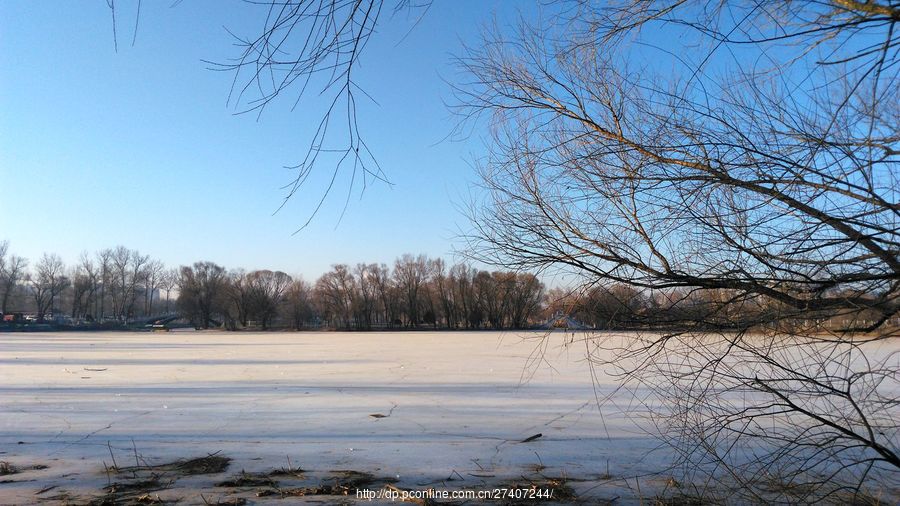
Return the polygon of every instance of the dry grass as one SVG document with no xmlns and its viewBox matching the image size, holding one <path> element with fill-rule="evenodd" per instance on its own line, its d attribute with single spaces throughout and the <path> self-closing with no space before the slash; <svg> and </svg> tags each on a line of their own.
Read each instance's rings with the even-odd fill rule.
<svg viewBox="0 0 900 506">
<path fill-rule="evenodd" d="M 165 504 L 178 501 L 164 499 L 154 492 L 170 488 L 180 477 L 220 473 L 226 470 L 231 462 L 230 458 L 214 454 L 196 458 L 184 459 L 158 465 L 140 464 L 146 461 L 134 450 L 135 466 L 118 467 L 115 463 L 115 457 L 110 448 L 110 454 L 114 463 L 113 467 L 106 467 L 107 478 L 111 481 L 103 489 L 104 494 L 89 501 L 88 505 L 95 506 Z M 113 476 L 117 477 L 117 481 L 111 482 Z"/>
<path fill-rule="evenodd" d="M 166 502 L 157 495 L 152 493 L 169 487 L 175 481 L 162 482 L 157 475 L 149 478 L 131 481 L 115 482 L 103 488 L 105 494 L 92 500 L 88 504 L 92 506 L 110 506 L 156 504 L 166 504 Z"/>
<path fill-rule="evenodd" d="M 183 460 L 178 460 L 168 463 L 157 465 L 140 465 L 124 467 L 115 467 L 111 469 L 119 473 L 137 473 L 144 472 L 167 473 L 174 473 L 182 476 L 186 476 L 210 474 L 217 474 L 226 471 L 231 461 L 229 457 L 221 456 L 217 454 L 211 454 L 207 456 Z"/>
<path fill-rule="evenodd" d="M 396 480 L 384 477 L 380 478 L 368 473 L 352 470 L 337 470 L 328 472 L 325 477 L 317 479 L 309 476 L 309 472 L 297 467 L 289 467 L 273 470 L 268 472 L 250 473 L 244 472 L 216 484 L 217 487 L 232 488 L 239 489 L 244 492 L 252 492 L 258 497 L 274 497 L 335 496 L 340 497 L 355 496 L 358 489 L 365 488 L 375 489 L 386 486 Z M 280 481 L 285 479 L 288 483 Z"/>
<path fill-rule="evenodd" d="M 8 462 L 4 461 L 0 461 L 0 476 L 4 476 L 18 473 L 19 469 L 13 465 Z"/>
<path fill-rule="evenodd" d="M 574 489 L 568 484 L 569 480 L 562 477 L 547 477 L 542 476 L 534 479 L 523 478 L 524 481 L 515 481 L 498 486 L 502 488 L 533 491 L 538 498 L 526 498 L 522 499 L 510 498 L 504 499 L 498 503 L 505 506 L 518 506 L 533 505 L 537 503 L 549 502 L 553 503 L 564 502 L 571 502 L 577 499 Z M 547 494 L 549 492 L 550 498 L 543 498 L 542 494 Z"/>
<path fill-rule="evenodd" d="M 273 487 L 278 484 L 266 474 L 256 473 L 247 473 L 243 471 L 238 475 L 220 482 L 216 484 L 217 487 L 240 488 L 265 487 Z"/>
</svg>

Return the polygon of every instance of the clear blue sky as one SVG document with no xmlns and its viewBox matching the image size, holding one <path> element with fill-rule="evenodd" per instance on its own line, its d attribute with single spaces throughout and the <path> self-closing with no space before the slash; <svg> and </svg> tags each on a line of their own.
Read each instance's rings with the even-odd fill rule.
<svg viewBox="0 0 900 506">
<path fill-rule="evenodd" d="M 123 244 L 175 266 L 206 258 L 230 267 L 279 269 L 313 279 L 335 263 L 390 261 L 404 252 L 449 256 L 458 226 L 466 221 L 456 210 L 477 180 L 471 161 L 480 153 L 482 142 L 477 136 L 461 143 L 445 140 L 455 121 L 443 103 L 451 98 L 446 81 L 456 77 L 450 56 L 461 53 L 461 42 L 475 42 L 481 26 L 496 16 L 501 23 L 512 23 L 523 8 L 526 16 L 536 16 L 537 6 L 512 2 L 438 1 L 404 40 L 413 23 L 404 15 L 386 16 L 363 58 L 358 81 L 379 103 L 362 107 L 361 128 L 394 186 L 376 185 L 351 199 L 350 208 L 338 224 L 344 194 L 336 195 L 308 228 L 293 236 L 320 194 L 314 185 L 273 216 L 292 174 L 281 167 L 299 160 L 315 122 L 319 120 L 313 95 L 291 113 L 289 100 L 274 104 L 258 122 L 254 116 L 237 116 L 225 105 L 232 75 L 210 71 L 201 60 L 224 61 L 238 52 L 224 26 L 241 35 L 259 33 L 261 11 L 239 1 L 187 1 L 169 9 L 170 2 L 143 2 L 135 47 L 131 46 L 134 19 L 125 1 L 119 3 L 118 52 L 114 50 L 110 13 L 103 0 L 79 2 L 0 1 L 0 240 L 9 239 L 12 252 L 36 260 L 44 251 L 58 253 L 68 262 L 75 261 L 80 253 Z M 330 167 L 321 166 L 323 178 Z"/>
</svg>

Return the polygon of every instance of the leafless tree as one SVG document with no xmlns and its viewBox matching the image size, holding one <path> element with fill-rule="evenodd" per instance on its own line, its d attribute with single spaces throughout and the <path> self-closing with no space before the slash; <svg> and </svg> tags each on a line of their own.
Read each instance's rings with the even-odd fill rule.
<svg viewBox="0 0 900 506">
<path fill-rule="evenodd" d="M 372 277 L 372 282 L 376 289 L 380 303 L 380 307 L 382 312 L 382 321 L 388 325 L 388 327 L 393 327 L 399 318 L 400 296 L 396 287 L 393 283 L 389 268 L 384 264 L 379 264 L 369 270 Z"/>
<path fill-rule="evenodd" d="M 139 292 L 139 288 L 146 283 L 150 260 L 149 256 L 140 254 L 137 250 L 131 250 L 123 246 L 118 246 L 110 252 L 110 267 L 111 271 L 109 289 L 109 293 L 112 304 L 113 315 L 118 319 L 124 321 L 133 315 Z"/>
<path fill-rule="evenodd" d="M 9 252 L 9 240 L 4 240 L 0 242 L 0 276 L 3 276 L 6 268 L 8 252 Z"/>
<path fill-rule="evenodd" d="M 450 271 L 452 289 L 454 294 L 454 298 L 457 303 L 457 309 L 460 319 L 469 329 L 478 327 L 483 317 L 479 306 L 477 297 L 474 288 L 474 279 L 478 271 L 465 264 L 457 264 L 452 267 Z"/>
<path fill-rule="evenodd" d="M 45 253 L 36 265 L 34 274 L 31 278 L 31 289 L 36 309 L 38 321 L 43 321 L 47 313 L 52 311 L 56 317 L 55 304 L 59 295 L 69 284 L 69 280 L 65 275 L 65 265 L 58 255 Z"/>
<path fill-rule="evenodd" d="M 656 304 L 653 298 L 629 285 L 613 284 L 581 287 L 575 290 L 558 288 L 547 294 L 546 303 L 546 317 L 550 317 L 561 314 L 574 318 L 579 323 L 591 328 L 608 330 L 642 328 L 650 326 L 660 327 L 667 321 L 691 320 L 687 315 L 677 318 L 672 315 L 685 310 L 686 304 L 666 304 L 662 307 Z"/>
<path fill-rule="evenodd" d="M 472 283 L 477 299 L 477 307 L 483 311 L 483 316 L 491 327 L 499 329 L 503 328 L 501 316 L 503 310 L 502 306 L 506 295 L 501 291 L 505 288 L 493 278 L 490 272 L 484 271 L 480 271 L 475 274 Z"/>
<path fill-rule="evenodd" d="M 612 368 L 674 407 L 668 412 L 654 411 L 663 436 L 673 443 L 688 478 L 706 497 L 716 494 L 714 485 L 759 501 L 813 501 L 896 486 L 900 469 L 900 374 L 895 355 L 878 355 L 878 343 L 900 337 L 896 322 L 900 301 L 900 169 L 900 98 L 897 24 L 900 8 L 895 2 L 859 1 L 724 2 L 683 0 L 670 2 L 624 1 L 600 5 L 578 1 L 575 15 L 554 26 L 523 26 L 514 40 L 491 36 L 459 62 L 472 79 L 458 88 L 465 119 L 491 118 L 494 148 L 481 167 L 487 199 L 472 206 L 472 247 L 479 259 L 527 270 L 562 268 L 581 274 L 587 286 L 630 286 L 634 291 L 668 297 L 676 331 L 644 335 L 617 343 Z M 593 359 L 604 362 L 600 340 L 589 341 Z"/>
<path fill-rule="evenodd" d="M 92 319 L 100 315 L 97 314 L 97 296 L 101 283 L 101 273 L 90 254 L 84 251 L 80 256 L 78 264 L 73 275 L 73 307 L 72 311 L 73 317 L 85 317 L 89 315 Z"/>
<path fill-rule="evenodd" d="M 377 181 L 389 183 L 364 137 L 356 109 L 361 100 L 374 100 L 357 81 L 356 76 L 368 43 L 386 14 L 408 14 L 413 28 L 429 9 L 431 0 L 260 0 L 243 2 L 241 18 L 259 20 L 259 28 L 247 35 L 225 28 L 233 36 L 237 53 L 231 58 L 218 61 L 205 61 L 211 69 L 232 75 L 227 102 L 237 113 L 261 116 L 266 108 L 280 99 L 296 110 L 306 96 L 312 95 L 322 102 L 303 105 L 315 119 L 315 130 L 310 138 L 301 140 L 300 161 L 287 167 L 295 173 L 293 179 L 284 186 L 286 193 L 283 205 L 298 192 L 311 184 L 311 176 L 322 164 L 332 169 L 319 193 L 313 192 L 313 208 L 301 230 L 314 218 L 332 191 L 341 187 L 340 179 L 349 179 L 346 189 L 345 210 L 354 189 L 362 191 Z M 107 0 L 111 21 L 113 45 L 118 52 L 122 19 L 128 20 L 132 44 L 136 42 L 143 3 L 121 5 L 114 0 Z M 325 104 L 321 111 L 316 111 L 318 104 Z"/>
<path fill-rule="evenodd" d="M 442 311 L 444 322 L 447 328 L 456 328 L 458 319 L 457 317 L 458 313 L 450 279 L 448 279 L 447 272 L 444 261 L 439 258 L 431 261 L 431 265 L 430 269 L 433 275 L 434 292 Z"/>
<path fill-rule="evenodd" d="M 84 270 L 81 264 L 77 264 L 71 271 L 70 276 L 72 289 L 71 292 L 71 312 L 70 314 L 73 319 L 86 317 L 91 306 L 90 302 L 91 289 L 93 285 L 92 280 L 88 274 Z"/>
<path fill-rule="evenodd" d="M 259 322 L 263 330 L 267 329 L 273 318 L 277 315 L 278 311 L 284 300 L 286 293 L 292 282 L 292 278 L 282 271 L 258 270 L 252 272 L 247 276 L 250 289 L 250 305 L 252 313 Z"/>
<path fill-rule="evenodd" d="M 9 309 L 9 304 L 26 274 L 27 262 L 25 258 L 12 254 L 8 254 L 8 242 L 4 241 L 0 245 L 0 260 L 2 260 L 2 268 L 0 268 L 0 313 L 6 314 Z"/>
<path fill-rule="evenodd" d="M 248 327 L 251 310 L 251 291 L 250 282 L 248 274 L 244 269 L 238 268 L 230 272 L 228 276 L 228 281 L 227 295 L 229 312 L 229 319 L 233 321 L 230 327 L 234 328 L 238 323 L 244 327 Z"/>
<path fill-rule="evenodd" d="M 352 311 L 356 291 L 355 280 L 348 266 L 344 264 L 333 265 L 333 269 L 320 277 L 315 284 L 315 297 L 321 311 L 334 327 L 341 328 L 349 327 L 352 322 Z"/>
<path fill-rule="evenodd" d="M 110 249 L 103 249 L 97 253 L 97 266 L 99 273 L 100 291 L 97 303 L 98 305 L 95 311 L 95 315 L 101 321 L 105 320 L 106 316 L 106 302 L 109 295 L 112 278 L 112 261 L 113 251 Z"/>
<path fill-rule="evenodd" d="M 314 313 L 312 298 L 312 288 L 308 283 L 301 279 L 294 279 L 288 288 L 286 294 L 287 315 L 294 330 L 300 330 L 312 317 Z"/>
<path fill-rule="evenodd" d="M 378 298 L 378 287 L 377 283 L 378 269 L 378 264 L 364 264 L 362 263 L 357 265 L 354 270 L 354 274 L 356 278 L 356 286 L 358 293 L 354 298 L 355 304 L 354 313 L 356 314 L 357 326 L 364 329 L 371 329 L 376 317 Z"/>
<path fill-rule="evenodd" d="M 200 327 L 209 328 L 214 322 L 214 318 L 225 313 L 225 298 L 228 282 L 225 268 L 209 261 L 196 262 L 191 266 L 182 266 L 178 283 L 179 296 L 178 305 L 181 311 Z"/>
<path fill-rule="evenodd" d="M 150 315 L 154 313 L 153 305 L 157 292 L 161 289 L 166 269 L 165 265 L 160 260 L 148 260 L 143 270 L 144 300 L 144 315 Z"/>
<path fill-rule="evenodd" d="M 170 313 L 170 298 L 171 292 L 178 284 L 180 273 L 178 269 L 166 269 L 161 278 L 160 288 L 165 291 L 166 295 L 165 300 L 164 311 L 165 315 Z"/>
<path fill-rule="evenodd" d="M 508 321 L 511 328 L 517 329 L 526 328 L 530 320 L 541 308 L 544 292 L 544 285 L 535 275 L 528 273 L 514 273 L 511 281 L 512 285 L 509 293 L 510 301 L 507 307 L 509 312 Z"/>
<path fill-rule="evenodd" d="M 240 112 L 261 115 L 266 107 L 280 97 L 296 106 L 312 89 L 326 104 L 311 138 L 303 141 L 305 148 L 300 161 L 289 168 L 296 172 L 293 181 L 286 186 L 286 202 L 309 181 L 317 165 L 326 164 L 333 166 L 333 172 L 316 201 L 314 208 L 304 227 L 320 209 L 343 172 L 348 172 L 350 182 L 347 188 L 347 199 L 358 184 L 364 189 L 369 184 L 386 179 L 361 131 L 357 110 L 359 99 L 372 99 L 359 85 L 355 78 L 361 57 L 386 9 L 397 12 L 426 12 L 429 2 L 414 3 L 407 0 L 398 0 L 391 8 L 382 0 L 281 0 L 266 2 L 250 2 L 247 7 L 265 11 L 262 27 L 249 36 L 233 34 L 240 52 L 233 60 L 226 62 L 209 62 L 213 69 L 231 73 L 233 77 L 229 101 Z"/>
<path fill-rule="evenodd" d="M 422 301 L 420 292 L 429 278 L 429 267 L 427 257 L 423 255 L 415 256 L 407 254 L 396 260 L 393 273 L 396 285 L 404 297 L 408 326 L 417 326 L 421 320 Z"/>
</svg>

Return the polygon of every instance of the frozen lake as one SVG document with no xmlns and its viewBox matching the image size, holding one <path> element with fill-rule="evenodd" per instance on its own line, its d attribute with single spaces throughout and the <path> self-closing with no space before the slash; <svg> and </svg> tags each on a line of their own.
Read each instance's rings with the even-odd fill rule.
<svg viewBox="0 0 900 506">
<path fill-rule="evenodd" d="M 140 478 L 107 471 L 112 465 L 146 467 L 214 454 L 232 459 L 227 471 L 183 477 L 164 473 L 149 498 L 178 499 L 182 505 L 246 498 L 253 502 L 283 503 L 282 497 L 257 497 L 260 487 L 222 487 L 215 484 L 242 471 L 264 473 L 282 467 L 308 470 L 307 480 L 334 480 L 335 472 L 351 470 L 390 480 L 401 489 L 474 489 L 564 477 L 579 496 L 634 498 L 634 485 L 650 490 L 665 478 L 643 476 L 664 466 L 665 453 L 651 451 L 658 443 L 617 407 L 627 405 L 631 397 L 605 403 L 601 414 L 596 399 L 612 393 L 615 382 L 601 371 L 590 372 L 583 343 L 566 344 L 565 334 L 472 332 L 338 333 L 263 333 L 175 332 L 167 333 L 34 333 L 0 334 L 0 461 L 8 462 L 21 472 L 0 477 L 0 504 L 83 501 L 103 495 L 103 487 Z M 325 496 L 307 496 L 308 500 L 321 502 Z M 522 443 L 539 432 L 543 437 Z"/>
</svg>

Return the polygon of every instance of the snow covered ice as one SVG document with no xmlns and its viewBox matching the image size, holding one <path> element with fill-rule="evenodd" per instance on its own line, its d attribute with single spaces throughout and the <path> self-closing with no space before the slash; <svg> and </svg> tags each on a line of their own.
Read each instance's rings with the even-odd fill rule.
<svg viewBox="0 0 900 506">
<path fill-rule="evenodd" d="M 317 472 L 348 470 L 395 478 L 397 488 L 486 488 L 532 476 L 565 477 L 576 491 L 608 498 L 630 496 L 633 485 L 611 477 L 639 477 L 661 469 L 667 456 L 633 418 L 617 407 L 630 403 L 625 397 L 603 403 L 601 413 L 596 399 L 614 392 L 615 380 L 596 370 L 595 385 L 581 342 L 566 345 L 566 334 L 473 332 L 266 333 L 184 332 L 154 333 L 17 333 L 0 335 L 0 458 L 22 472 L 0 477 L 0 503 L 28 504 L 40 499 L 90 500 L 113 480 L 104 469 L 140 464 L 151 465 L 215 454 L 233 459 L 226 473 L 181 478 L 154 494 L 190 505 L 242 494 L 214 484 L 241 471 L 262 472 L 290 466 Z M 243 494 L 255 503 L 282 500 Z M 651 490 L 653 477 L 639 485 Z"/>
</svg>

